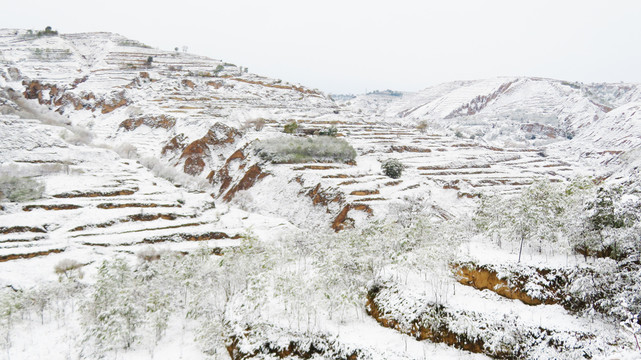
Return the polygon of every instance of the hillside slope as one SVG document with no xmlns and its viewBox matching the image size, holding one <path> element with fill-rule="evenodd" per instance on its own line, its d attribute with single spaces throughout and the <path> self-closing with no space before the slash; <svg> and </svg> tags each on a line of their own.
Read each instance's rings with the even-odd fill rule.
<svg viewBox="0 0 641 360">
<path fill-rule="evenodd" d="M 639 171 L 641 92 L 637 84 L 582 84 L 542 78 L 501 78 L 440 84 L 416 93 L 380 92 L 335 100 L 316 90 L 250 73 L 245 68 L 196 55 L 150 48 L 139 42 L 110 33 L 47 34 L 5 29 L 0 30 L 0 213 L 0 342 L 9 358 L 212 358 L 246 358 L 442 359 L 619 357 L 635 358 L 636 320 L 624 326 L 588 310 L 591 300 L 579 296 L 605 290 L 585 284 L 591 275 L 621 277 L 626 290 L 622 308 L 635 310 L 638 286 L 627 280 L 638 274 L 638 247 L 629 249 L 631 262 L 618 264 L 603 239 L 616 233 L 632 245 L 638 238 L 639 186 L 627 180 Z M 626 190 L 615 211 L 629 211 L 625 226 L 599 234 L 604 247 L 581 253 L 570 243 L 582 238 L 579 221 L 592 213 L 581 207 L 592 198 L 568 199 L 549 195 L 555 191 L 568 196 L 596 186 L 623 183 Z M 490 199 L 487 223 L 501 215 L 518 225 L 535 223 L 538 233 L 523 230 L 520 246 L 508 221 L 482 231 L 469 221 L 481 199 Z M 530 213 L 530 202 L 511 210 L 511 202 L 525 198 L 539 208 L 567 211 L 566 224 L 553 220 L 554 229 Z M 381 165 L 392 158 L 404 164 L 399 178 L 385 175 Z M 588 182 L 572 182 L 576 177 L 593 177 Z M 552 233 L 546 243 L 535 236 Z M 566 231 L 576 238 L 559 238 Z M 503 205 L 505 214 L 492 214 Z M 532 188 L 549 193 L 528 193 Z"/>
</svg>

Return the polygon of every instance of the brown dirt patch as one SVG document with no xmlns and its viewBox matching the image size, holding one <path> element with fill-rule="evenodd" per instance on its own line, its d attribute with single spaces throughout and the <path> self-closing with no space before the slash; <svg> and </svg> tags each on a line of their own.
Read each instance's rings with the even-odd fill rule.
<svg viewBox="0 0 641 360">
<path fill-rule="evenodd" d="M 246 190 L 250 188 L 258 181 L 271 173 L 262 172 L 262 169 L 257 164 L 253 164 L 247 171 L 241 180 L 235 185 L 224 195 L 223 200 L 227 202 L 231 201 L 237 192 L 242 190 Z"/>
<path fill-rule="evenodd" d="M 339 169 L 339 167 L 328 165 L 305 165 L 307 166 L 296 167 L 291 170 L 297 171 L 308 170 L 324 170 Z"/>
<path fill-rule="evenodd" d="M 184 172 L 190 175 L 199 175 L 204 169 L 205 163 L 204 159 L 211 156 L 211 148 L 215 148 L 234 143 L 242 134 L 236 129 L 220 123 L 216 123 L 211 127 L 206 135 L 186 146 L 183 150 L 180 158 L 185 160 Z M 193 159 L 188 161 L 187 159 Z"/>
<path fill-rule="evenodd" d="M 331 202 L 332 203 L 340 203 L 343 201 L 343 197 L 341 193 L 332 193 L 328 192 L 321 188 L 321 184 L 319 183 L 305 194 L 309 197 L 312 198 L 313 204 L 316 205 L 320 204 L 325 206 L 329 206 Z"/>
<path fill-rule="evenodd" d="M 89 225 L 85 225 L 79 226 L 70 230 L 70 232 L 82 231 L 88 228 L 104 228 L 112 226 L 116 224 L 121 223 L 139 221 L 143 222 L 146 221 L 154 221 L 159 219 L 168 220 L 174 220 L 180 217 L 186 217 L 185 215 L 167 214 L 134 214 L 126 217 L 109 221 L 104 223 Z"/>
<path fill-rule="evenodd" d="M 4 255 L 0 256 L 0 262 L 4 262 L 14 260 L 23 259 L 27 259 L 36 257 L 45 256 L 54 253 L 60 253 L 64 251 L 64 249 L 52 249 L 50 250 L 42 251 L 30 253 L 16 254 Z"/>
<path fill-rule="evenodd" d="M 355 190 L 350 193 L 350 195 L 360 196 L 375 195 L 380 194 L 380 191 L 378 190 Z"/>
<path fill-rule="evenodd" d="M 519 300 L 524 303 L 529 305 L 552 304 L 557 302 L 553 299 L 547 299 L 543 300 L 530 297 L 521 289 L 515 287 L 511 287 L 506 280 L 499 279 L 496 272 L 478 267 L 474 267 L 465 265 L 459 266 L 454 266 L 454 268 L 458 282 L 464 285 L 471 286 L 479 290 L 483 290 L 488 289 L 504 297 L 511 299 Z"/>
<path fill-rule="evenodd" d="M 103 192 L 99 191 L 81 192 L 76 192 L 64 193 L 53 195 L 53 197 L 58 198 L 70 198 L 91 197 L 89 198 L 96 197 L 105 197 L 124 196 L 131 195 L 135 193 L 138 189 L 133 190 L 127 189 L 119 190 Z"/>
<path fill-rule="evenodd" d="M 166 204 L 144 203 L 103 203 L 98 205 L 97 204 L 97 208 L 104 209 L 127 208 L 133 207 L 140 208 L 146 208 L 167 207 L 179 207 L 177 208 L 183 207 L 179 204 Z"/>
<path fill-rule="evenodd" d="M 0 234 L 18 233 L 29 232 L 42 233 L 46 233 L 47 231 L 43 228 L 39 227 L 21 226 L 13 226 L 11 227 L 0 227 Z"/>
<path fill-rule="evenodd" d="M 390 149 L 386 152 L 408 152 L 423 153 L 427 153 L 431 152 L 431 149 L 414 147 L 412 146 L 407 146 L 403 145 L 403 146 L 394 145 L 390 147 Z"/>
<path fill-rule="evenodd" d="M 237 239 L 241 237 L 241 236 L 237 234 L 232 237 L 227 234 L 223 232 L 206 232 L 208 233 L 196 234 L 180 233 L 176 234 L 161 236 L 146 238 L 143 241 L 143 243 L 171 242 L 182 241 L 205 241 L 209 240 L 232 239 Z"/>
<path fill-rule="evenodd" d="M 23 207 L 23 211 L 31 211 L 35 209 L 54 210 L 71 210 L 80 208 L 82 207 L 78 205 L 66 204 L 58 204 L 54 205 L 28 205 Z"/>
<path fill-rule="evenodd" d="M 350 210 L 362 211 L 366 213 L 370 216 L 373 216 L 373 211 L 368 205 L 364 204 L 348 204 L 341 210 L 335 218 L 332 224 L 332 227 L 336 233 L 346 228 L 345 224 L 348 220 L 351 222 L 354 220 L 347 216 Z"/>
<path fill-rule="evenodd" d="M 123 128 L 127 131 L 132 131 L 143 125 L 147 126 L 151 128 L 157 128 L 170 129 L 174 127 L 177 119 L 163 114 L 158 116 L 146 116 L 135 118 L 131 118 L 124 121 L 120 123 L 119 128 Z"/>
</svg>

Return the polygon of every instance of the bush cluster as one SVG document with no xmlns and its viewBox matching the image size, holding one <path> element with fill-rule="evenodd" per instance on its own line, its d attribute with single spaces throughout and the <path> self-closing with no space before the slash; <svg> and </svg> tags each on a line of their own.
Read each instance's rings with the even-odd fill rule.
<svg viewBox="0 0 641 360">
<path fill-rule="evenodd" d="M 336 137 L 338 132 L 338 129 L 334 126 L 332 126 L 324 130 L 321 130 L 319 133 L 320 136 L 327 136 Z"/>
<path fill-rule="evenodd" d="M 33 200 L 41 198 L 44 191 L 44 184 L 30 178 L 10 176 L 5 175 L 0 177 L 0 199 L 6 199 L 12 202 L 21 202 Z"/>
<path fill-rule="evenodd" d="M 44 31 L 38 31 L 37 34 L 38 37 L 47 36 L 57 36 L 58 34 L 58 32 L 54 30 L 52 30 L 51 26 L 47 26 Z"/>
<path fill-rule="evenodd" d="M 327 136 L 321 136 L 317 137 L 300 138 L 296 137 L 282 137 L 261 141 L 256 144 L 255 148 L 259 156 L 264 159 L 276 163 L 292 163 L 315 162 L 349 162 L 354 160 L 357 154 L 353 147 L 345 140 Z"/>
<path fill-rule="evenodd" d="M 385 175 L 394 179 L 400 178 L 405 167 L 399 160 L 395 159 L 389 159 L 384 161 L 381 166 Z"/>
<path fill-rule="evenodd" d="M 297 122 L 293 121 L 284 126 L 284 132 L 290 134 L 291 134 L 295 133 L 299 126 Z"/>
</svg>

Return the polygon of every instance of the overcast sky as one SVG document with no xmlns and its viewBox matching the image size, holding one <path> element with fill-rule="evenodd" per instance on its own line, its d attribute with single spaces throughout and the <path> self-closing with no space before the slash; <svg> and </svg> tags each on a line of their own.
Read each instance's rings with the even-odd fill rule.
<svg viewBox="0 0 641 360">
<path fill-rule="evenodd" d="M 358 93 L 379 89 L 415 91 L 441 82 L 502 76 L 538 76 L 585 82 L 641 82 L 641 1 L 507 0 L 470 0 L 414 1 L 340 0 L 306 1 L 302 0 L 150 1 L 52 1 L 30 0 L 5 2 L 0 11 L 0 27 L 42 29 L 48 25 L 62 33 L 97 31 L 111 31 L 165 50 L 186 46 L 189 52 L 207 56 L 248 67 L 251 72 L 298 83 L 332 93 Z"/>
</svg>

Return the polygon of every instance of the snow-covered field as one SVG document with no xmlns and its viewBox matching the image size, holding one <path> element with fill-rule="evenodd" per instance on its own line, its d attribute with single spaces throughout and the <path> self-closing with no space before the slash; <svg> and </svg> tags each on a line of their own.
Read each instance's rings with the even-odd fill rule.
<svg viewBox="0 0 641 360">
<path fill-rule="evenodd" d="M 637 84 L 584 84 L 537 78 L 504 78 L 446 83 L 415 93 L 383 92 L 333 99 L 316 90 L 247 72 L 243 67 L 191 54 L 157 50 L 115 34 L 97 33 L 36 36 L 24 30 L 0 29 L 0 272 L 3 358 L 12 359 L 88 359 L 311 358 L 378 359 L 585 358 L 641 359 L 636 339 L 639 335 L 637 284 L 626 277 L 638 275 L 639 230 L 639 104 L 641 92 Z M 274 162 L 259 152 L 261 142 L 310 144 L 332 128 L 357 154 L 350 162 Z M 564 273 L 568 282 L 553 289 L 568 300 L 540 301 L 540 270 Z M 494 286 L 483 288 L 477 280 L 462 280 L 455 266 L 463 262 L 474 265 Z M 617 291 L 580 285 L 586 270 L 598 278 L 622 280 Z M 385 176 L 380 164 L 396 158 L 405 166 L 399 179 Z M 434 325 L 433 308 L 442 310 L 441 327 Z M 283 133 L 284 125 L 298 123 L 293 135 Z M 605 206 L 600 188 L 612 189 Z M 599 208 L 610 209 L 613 217 L 600 217 Z M 372 294 L 377 284 L 385 284 L 376 300 Z M 525 341 L 536 333 L 548 342 Z M 371 304 L 394 311 L 377 314 Z"/>
</svg>

